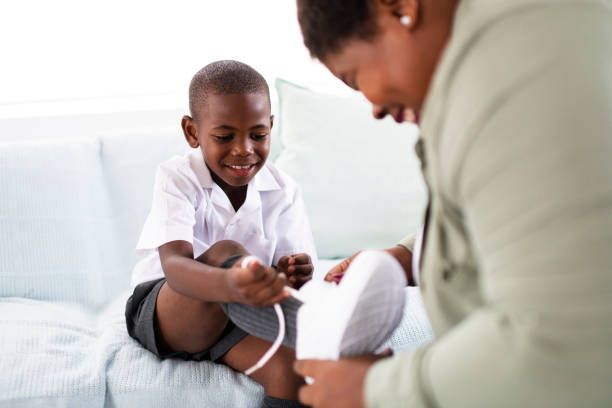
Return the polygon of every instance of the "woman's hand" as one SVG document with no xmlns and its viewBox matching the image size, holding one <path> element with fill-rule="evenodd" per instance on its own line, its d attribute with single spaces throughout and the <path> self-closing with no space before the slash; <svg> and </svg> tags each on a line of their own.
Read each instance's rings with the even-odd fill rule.
<svg viewBox="0 0 612 408">
<path fill-rule="evenodd" d="M 303 284 L 312 279 L 312 274 L 314 269 L 310 255 L 303 253 L 288 256 L 284 256 L 279 259 L 277 269 L 279 273 L 284 273 L 287 277 L 287 282 L 289 286 L 295 289 L 299 289 Z"/>
<path fill-rule="evenodd" d="M 232 302 L 245 304 L 258 307 L 266 307 L 281 302 L 291 295 L 284 288 L 287 283 L 287 279 L 285 273 L 278 273 L 273 267 L 266 267 L 257 262 L 251 262 L 246 267 L 236 266 L 229 269 L 226 274 L 226 285 L 230 298 Z"/>
<path fill-rule="evenodd" d="M 412 269 L 411 264 L 412 258 L 412 254 L 408 249 L 401 245 L 397 245 L 387 249 L 385 251 L 394 257 L 400 264 L 404 270 L 409 286 L 415 286 L 412 275 Z M 324 279 L 327 281 L 332 282 L 339 283 L 347 269 L 348 269 L 351 263 L 354 259 L 361 251 L 359 251 L 350 257 L 344 260 L 330 270 L 326 275 Z"/>
<path fill-rule="evenodd" d="M 354 259 L 361 251 L 359 251 L 350 257 L 345 259 L 337 265 L 330 270 L 325 276 L 324 280 L 330 282 L 339 283 L 343 276 L 346 271 Z"/>
<path fill-rule="evenodd" d="M 337 361 L 315 360 L 298 360 L 294 365 L 295 370 L 301 377 L 310 377 L 314 379 L 314 384 L 300 387 L 299 394 L 299 400 L 304 404 L 317 408 L 365 408 L 364 385 L 367 372 L 374 363 L 382 358 L 388 357 L 390 353 L 375 355 L 367 355 L 356 357 L 344 358 Z"/>
</svg>

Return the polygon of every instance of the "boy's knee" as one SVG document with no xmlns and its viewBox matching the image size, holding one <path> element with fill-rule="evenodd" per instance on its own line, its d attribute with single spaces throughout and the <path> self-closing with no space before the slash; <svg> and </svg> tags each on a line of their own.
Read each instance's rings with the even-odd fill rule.
<svg viewBox="0 0 612 408">
<path fill-rule="evenodd" d="M 213 266 L 219 266 L 228 258 L 235 255 L 249 255 L 248 251 L 238 242 L 231 240 L 221 240 L 212 245 L 202 254 L 195 260 Z"/>
</svg>

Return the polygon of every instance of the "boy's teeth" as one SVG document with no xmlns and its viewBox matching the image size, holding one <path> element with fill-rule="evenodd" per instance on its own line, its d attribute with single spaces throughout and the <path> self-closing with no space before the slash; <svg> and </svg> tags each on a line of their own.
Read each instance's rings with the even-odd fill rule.
<svg viewBox="0 0 612 408">
<path fill-rule="evenodd" d="M 250 165 L 242 166 L 238 166 L 230 165 L 231 168 L 238 169 L 246 169 L 250 167 Z"/>
</svg>

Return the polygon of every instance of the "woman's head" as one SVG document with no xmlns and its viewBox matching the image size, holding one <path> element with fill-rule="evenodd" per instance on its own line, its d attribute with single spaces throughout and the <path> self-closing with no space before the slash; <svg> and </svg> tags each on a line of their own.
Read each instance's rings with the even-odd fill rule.
<svg viewBox="0 0 612 408">
<path fill-rule="evenodd" d="M 441 53 L 449 37 L 455 9 L 459 0 L 298 0 L 298 16 L 305 44 L 313 57 L 318 59 L 329 68 L 331 72 L 349 86 L 362 92 L 373 103 L 375 116 L 382 117 L 388 112 L 397 120 L 403 119 L 404 108 L 420 111 Z"/>
</svg>

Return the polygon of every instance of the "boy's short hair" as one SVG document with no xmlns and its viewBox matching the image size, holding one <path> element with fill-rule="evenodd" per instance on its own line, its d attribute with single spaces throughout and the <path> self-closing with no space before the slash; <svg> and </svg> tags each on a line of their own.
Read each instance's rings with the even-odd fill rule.
<svg viewBox="0 0 612 408">
<path fill-rule="evenodd" d="M 263 76 L 250 66 L 241 62 L 233 60 L 221 60 L 210 63 L 198 71 L 192 78 L 189 88 L 189 107 L 191 116 L 195 118 L 198 113 L 198 110 L 206 100 L 209 93 L 221 95 L 234 94 L 261 93 L 265 95 L 270 103 L 269 87 Z"/>
</svg>

